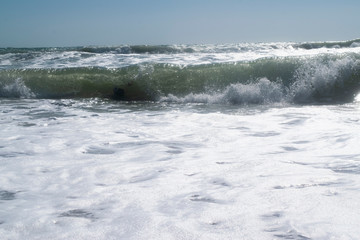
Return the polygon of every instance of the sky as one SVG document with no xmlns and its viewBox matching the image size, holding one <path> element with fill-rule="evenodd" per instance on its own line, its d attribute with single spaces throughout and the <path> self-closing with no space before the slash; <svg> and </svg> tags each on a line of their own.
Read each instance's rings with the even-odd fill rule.
<svg viewBox="0 0 360 240">
<path fill-rule="evenodd" d="M 146 44 L 152 45 L 171 44 L 211 44 L 253 42 L 283 42 L 336 41 L 360 38 L 360 0 L 354 0 L 0 0 L 0 47 L 55 47 L 96 45 L 97 46 L 135 45 Z"/>
</svg>

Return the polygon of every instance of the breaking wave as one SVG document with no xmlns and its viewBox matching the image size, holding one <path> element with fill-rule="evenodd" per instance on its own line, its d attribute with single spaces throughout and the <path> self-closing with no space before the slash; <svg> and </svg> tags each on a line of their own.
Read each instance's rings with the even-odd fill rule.
<svg viewBox="0 0 360 240">
<path fill-rule="evenodd" d="M 215 45 L 208 44 L 188 45 L 184 44 L 174 45 L 131 45 L 109 46 L 105 46 L 101 47 L 97 46 L 71 47 L 23 48 L 0 48 L 0 55 L 5 54 L 35 54 L 42 53 L 65 52 L 95 53 L 98 54 L 168 54 L 191 53 L 237 53 L 246 51 L 266 50 L 286 48 L 302 49 L 311 50 L 309 49 L 330 48 L 351 48 L 360 47 L 360 39 L 353 39 L 355 40 L 341 41 L 313 42 L 295 43 L 247 43 Z"/>
<path fill-rule="evenodd" d="M 259 104 L 285 101 L 295 103 L 334 102 L 343 102 L 352 101 L 360 89 L 360 55 L 353 53 L 338 55 L 326 54 L 309 57 L 301 57 L 267 58 L 244 62 L 207 64 L 190 66 L 182 66 L 166 64 L 147 63 L 112 69 L 95 67 L 51 69 L 8 69 L 0 71 L 0 97 L 47 98 L 88 98 L 92 97 L 113 98 L 130 101 L 138 100 L 153 101 L 188 102 L 217 103 L 244 104 Z M 113 89 L 121 89 L 121 96 L 117 96 L 117 92 Z"/>
</svg>

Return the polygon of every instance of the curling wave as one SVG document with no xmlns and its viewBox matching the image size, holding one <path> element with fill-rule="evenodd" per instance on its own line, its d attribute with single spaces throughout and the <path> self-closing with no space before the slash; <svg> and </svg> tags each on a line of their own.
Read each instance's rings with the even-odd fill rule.
<svg viewBox="0 0 360 240">
<path fill-rule="evenodd" d="M 343 102 L 352 101 L 360 89 L 360 55 L 354 53 L 338 55 L 325 54 L 312 57 L 301 57 L 267 58 L 244 62 L 207 64 L 182 67 L 178 65 L 148 63 L 113 69 L 95 67 L 79 68 L 47 69 L 8 69 L 0 71 L 0 97 L 47 98 L 88 98 L 92 97 L 113 98 L 130 101 L 138 100 L 153 101 L 222 103 L 239 104 L 253 103 L 258 104 L 278 102 L 283 101 L 297 103 L 332 102 Z M 117 96 L 117 92 L 113 89 L 121 89 L 121 96 Z"/>
</svg>

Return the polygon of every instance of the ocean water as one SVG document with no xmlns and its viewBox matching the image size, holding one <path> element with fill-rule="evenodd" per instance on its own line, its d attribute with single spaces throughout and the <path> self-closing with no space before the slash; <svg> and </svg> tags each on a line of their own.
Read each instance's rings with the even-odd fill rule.
<svg viewBox="0 0 360 240">
<path fill-rule="evenodd" d="M 360 239 L 360 223 L 360 39 L 342 42 L 286 43 L 244 43 L 240 44 L 43 48 L 22 49 L 6 48 L 0 50 L 0 239 L 257 239 Z"/>
</svg>

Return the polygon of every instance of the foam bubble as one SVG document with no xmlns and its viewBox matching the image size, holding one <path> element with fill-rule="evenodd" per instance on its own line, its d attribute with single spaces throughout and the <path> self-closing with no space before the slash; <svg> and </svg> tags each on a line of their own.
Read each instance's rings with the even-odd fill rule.
<svg viewBox="0 0 360 240">
<path fill-rule="evenodd" d="M 171 102 L 190 103 L 203 103 L 236 104 L 258 104 L 279 102 L 283 100 L 284 96 L 281 84 L 276 82 L 272 82 L 266 78 L 262 78 L 254 83 L 246 84 L 239 83 L 230 85 L 220 92 L 210 93 L 201 93 L 197 94 L 191 93 L 183 97 L 177 97 L 171 94 L 167 96 L 160 99 L 160 101 Z"/>
<path fill-rule="evenodd" d="M 0 96 L 3 97 L 7 97 L 26 98 L 33 98 L 36 96 L 35 95 L 25 84 L 21 78 L 17 78 L 13 83 L 7 84 L 0 88 Z"/>
<path fill-rule="evenodd" d="M 358 94 L 357 94 L 355 98 L 355 102 L 360 102 L 360 93 Z"/>
<path fill-rule="evenodd" d="M 304 62 L 304 64 L 298 68 L 295 74 L 295 82 L 290 87 L 289 96 L 296 102 L 303 102 L 312 101 L 314 97 L 320 100 L 334 100 L 334 98 L 349 98 L 353 97 L 348 85 L 351 84 L 351 79 L 354 73 L 354 69 L 360 65 L 359 61 L 349 56 L 348 57 L 332 59 L 322 58 L 315 59 L 311 58 Z"/>
</svg>

